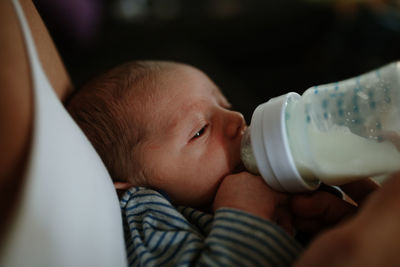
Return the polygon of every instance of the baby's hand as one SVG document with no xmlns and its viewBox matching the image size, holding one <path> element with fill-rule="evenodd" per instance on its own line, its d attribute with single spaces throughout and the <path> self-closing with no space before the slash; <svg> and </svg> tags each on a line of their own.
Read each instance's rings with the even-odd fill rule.
<svg viewBox="0 0 400 267">
<path fill-rule="evenodd" d="M 291 234 L 291 217 L 287 211 L 286 206 L 288 199 L 288 195 L 274 191 L 265 183 L 261 177 L 253 175 L 247 172 L 238 173 L 226 176 L 219 187 L 214 200 L 213 209 L 215 211 L 219 208 L 225 207 L 238 209 L 249 213 L 275 222 L 280 225 Z"/>
</svg>

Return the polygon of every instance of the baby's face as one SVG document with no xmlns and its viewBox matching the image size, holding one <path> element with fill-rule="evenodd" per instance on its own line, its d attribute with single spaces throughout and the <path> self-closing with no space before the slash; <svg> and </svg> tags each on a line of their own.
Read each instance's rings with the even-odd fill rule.
<svg viewBox="0 0 400 267">
<path fill-rule="evenodd" d="M 146 133 L 144 141 L 139 144 L 133 160 L 139 160 L 143 173 L 148 179 L 150 186 L 163 190 L 167 193 L 173 202 L 184 205 L 201 206 L 210 204 L 220 183 L 225 176 L 235 171 L 240 165 L 240 144 L 246 125 L 243 117 L 240 113 L 230 110 L 230 105 L 213 82 L 206 75 L 194 68 L 182 65 L 178 65 L 172 69 L 160 74 L 156 82 L 157 86 L 151 96 L 146 96 L 146 101 L 151 101 L 143 110 L 142 123 Z M 134 101 L 144 101 L 142 96 Z"/>
</svg>

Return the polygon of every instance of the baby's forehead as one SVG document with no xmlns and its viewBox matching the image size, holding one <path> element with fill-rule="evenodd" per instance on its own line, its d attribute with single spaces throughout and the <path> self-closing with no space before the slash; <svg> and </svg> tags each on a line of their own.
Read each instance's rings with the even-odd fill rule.
<svg viewBox="0 0 400 267">
<path fill-rule="evenodd" d="M 174 116 L 180 108 L 186 110 L 188 106 L 197 105 L 199 101 L 204 102 L 211 102 L 215 101 L 219 102 L 223 105 L 230 105 L 219 89 L 210 79 L 205 73 L 189 65 L 179 64 L 173 63 L 160 68 L 155 72 L 148 76 L 137 84 L 131 91 L 130 97 L 136 111 L 136 116 L 148 117 L 148 115 L 152 115 L 167 119 Z"/>
</svg>

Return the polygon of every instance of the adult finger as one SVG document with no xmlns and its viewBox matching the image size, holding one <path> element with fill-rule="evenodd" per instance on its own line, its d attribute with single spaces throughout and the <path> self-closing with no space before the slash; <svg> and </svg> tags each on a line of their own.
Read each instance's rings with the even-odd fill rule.
<svg viewBox="0 0 400 267">
<path fill-rule="evenodd" d="M 332 224 L 326 225 L 318 220 L 316 219 L 309 219 L 295 218 L 293 221 L 293 225 L 298 232 L 303 233 L 307 233 L 308 237 L 312 237 L 317 234 L 334 224 Z"/>
<path fill-rule="evenodd" d="M 380 188 L 380 185 L 372 179 L 371 178 L 368 178 L 360 180 L 357 181 L 342 185 L 340 187 L 353 201 L 359 205 L 363 203 L 368 196 L 373 192 Z"/>
<path fill-rule="evenodd" d="M 356 208 L 355 206 L 328 192 L 322 191 L 317 191 L 312 194 L 308 194 L 296 195 L 291 198 L 291 209 L 294 215 L 301 218 L 313 219 L 314 218 L 324 222 L 328 222 L 335 223 L 347 216 L 356 213 Z"/>
</svg>

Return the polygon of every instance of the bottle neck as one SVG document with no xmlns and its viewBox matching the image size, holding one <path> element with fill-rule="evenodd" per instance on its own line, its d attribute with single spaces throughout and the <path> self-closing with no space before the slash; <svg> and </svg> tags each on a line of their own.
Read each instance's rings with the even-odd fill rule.
<svg viewBox="0 0 400 267">
<path fill-rule="evenodd" d="M 259 172 L 266 182 L 275 190 L 287 192 L 295 192 L 313 190 L 319 185 L 314 183 L 310 184 L 303 180 L 296 168 L 290 149 L 287 135 L 286 124 L 286 114 L 285 110 L 289 99 L 297 99 L 301 97 L 295 93 L 290 93 L 273 99 L 257 107 L 253 114 L 247 137 L 243 142 L 243 154 L 248 157 L 242 157 L 245 166 L 251 172 Z M 252 148 L 244 151 L 249 146 Z"/>
<path fill-rule="evenodd" d="M 242 139 L 241 144 L 241 152 L 240 150 L 241 158 L 243 164 L 247 170 L 251 173 L 255 175 L 260 175 L 260 171 L 259 171 L 255 157 L 253 151 L 251 143 L 251 138 L 250 127 L 248 127 L 245 132 Z"/>
</svg>

